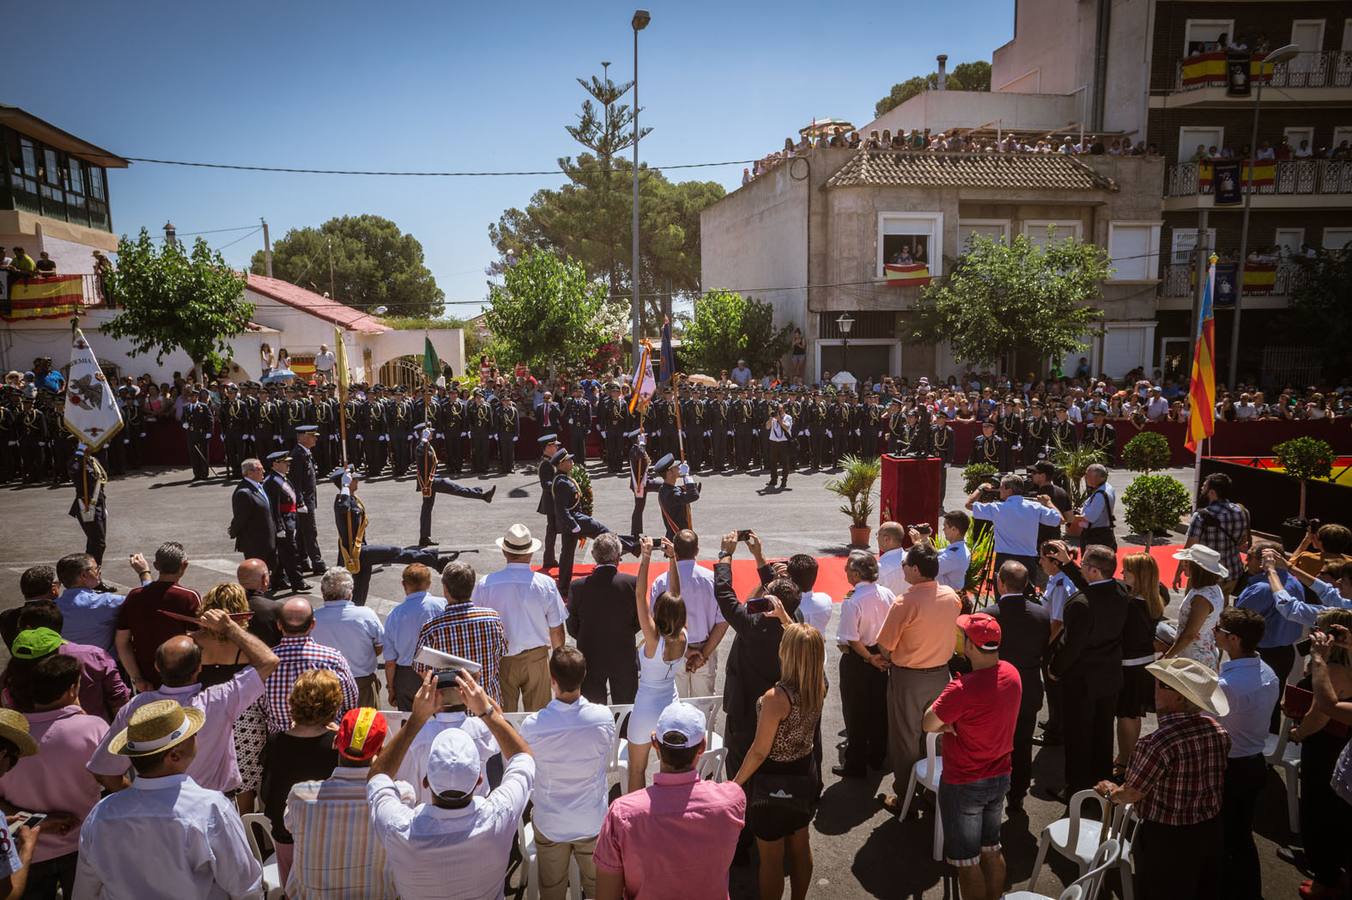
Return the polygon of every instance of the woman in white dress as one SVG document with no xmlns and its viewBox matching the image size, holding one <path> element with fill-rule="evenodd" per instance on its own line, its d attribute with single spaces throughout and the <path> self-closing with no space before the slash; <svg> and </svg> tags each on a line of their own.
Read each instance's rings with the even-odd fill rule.
<svg viewBox="0 0 1352 900">
<path fill-rule="evenodd" d="M 646 536 L 640 539 L 640 561 L 635 588 L 635 604 L 643 638 L 638 647 L 639 683 L 627 730 L 628 746 L 628 792 L 644 789 L 652 734 L 662 710 L 678 699 L 675 678 L 685 663 L 686 639 L 686 609 L 680 597 L 679 575 L 674 550 L 669 540 L 663 538 L 660 546 L 669 559 L 668 589 L 657 596 L 650 611 L 648 601 L 650 560 L 654 541 Z"/>
<path fill-rule="evenodd" d="M 1164 657 L 1181 657 L 1196 660 L 1218 672 L 1219 658 L 1213 631 L 1226 604 L 1226 598 L 1220 583 L 1229 577 L 1228 569 L 1220 563 L 1220 553 L 1205 545 L 1195 544 L 1173 554 L 1180 561 L 1188 578 L 1188 591 L 1179 608 L 1178 636 Z"/>
</svg>

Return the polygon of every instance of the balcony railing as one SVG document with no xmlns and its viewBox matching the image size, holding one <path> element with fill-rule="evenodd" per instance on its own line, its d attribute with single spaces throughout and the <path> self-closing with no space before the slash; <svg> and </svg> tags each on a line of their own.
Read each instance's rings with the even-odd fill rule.
<svg viewBox="0 0 1352 900">
<path fill-rule="evenodd" d="M 1297 53 L 1294 59 L 1265 67 L 1257 57 L 1251 60 L 1250 78 L 1254 82 L 1262 80 L 1265 87 L 1288 88 L 1331 88 L 1352 86 L 1352 51 L 1338 51 L 1320 52 L 1309 51 Z M 1217 51 L 1185 58 L 1177 64 L 1174 91 L 1190 91 L 1211 88 L 1226 88 L 1228 83 L 1228 63 L 1225 53 Z"/>
<path fill-rule="evenodd" d="M 1241 165 L 1240 190 L 1247 193 L 1266 194 L 1352 194 L 1352 160 L 1299 159 L 1282 161 L 1258 160 L 1250 175 L 1248 161 Z M 1210 195 L 1214 193 L 1213 164 L 1208 161 L 1177 164 L 1169 169 L 1168 196 Z"/>
<path fill-rule="evenodd" d="M 1275 261 L 1256 261 L 1246 264 L 1244 280 L 1245 284 L 1244 296 L 1289 296 L 1307 277 L 1305 268 L 1288 260 Z M 1162 297 L 1193 297 L 1196 291 L 1195 268 L 1192 264 L 1165 264 L 1162 280 Z"/>
</svg>

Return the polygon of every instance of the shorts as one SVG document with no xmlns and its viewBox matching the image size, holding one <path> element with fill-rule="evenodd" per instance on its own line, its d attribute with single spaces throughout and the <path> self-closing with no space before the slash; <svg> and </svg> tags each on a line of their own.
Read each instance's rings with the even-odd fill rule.
<svg viewBox="0 0 1352 900">
<path fill-rule="evenodd" d="M 939 810 L 942 817 L 945 859 L 950 865 L 961 867 L 978 865 L 981 852 L 993 852 L 1001 850 L 1000 833 L 1005 799 L 1010 787 L 1010 773 L 977 781 L 959 784 L 941 782 L 938 797 Z"/>
</svg>

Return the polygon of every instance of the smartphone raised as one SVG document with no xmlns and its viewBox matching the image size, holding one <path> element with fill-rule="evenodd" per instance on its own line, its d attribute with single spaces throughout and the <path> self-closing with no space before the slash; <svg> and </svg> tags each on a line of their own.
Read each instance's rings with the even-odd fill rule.
<svg viewBox="0 0 1352 900">
<path fill-rule="evenodd" d="M 761 597 L 748 599 L 746 602 L 746 609 L 748 613 L 768 613 L 772 607 L 769 598 Z"/>
<path fill-rule="evenodd" d="M 752 529 L 742 529 L 737 532 L 737 540 L 740 542 L 747 542 L 753 533 Z"/>
</svg>

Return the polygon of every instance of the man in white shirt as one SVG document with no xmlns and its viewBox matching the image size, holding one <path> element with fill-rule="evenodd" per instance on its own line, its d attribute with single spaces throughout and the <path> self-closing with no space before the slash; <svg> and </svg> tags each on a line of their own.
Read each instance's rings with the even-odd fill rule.
<svg viewBox="0 0 1352 900">
<path fill-rule="evenodd" d="M 338 650 L 347 661 L 358 688 L 359 706 L 376 708 L 379 704 L 379 692 L 375 673 L 384 644 L 384 627 L 373 609 L 351 603 L 354 586 L 352 574 L 344 567 L 332 567 L 325 572 L 321 581 L 322 606 L 314 611 L 314 628 L 310 636 L 315 642 Z"/>
<path fill-rule="evenodd" d="M 971 518 L 963 510 L 954 510 L 943 513 L 942 525 L 947 545 L 938 551 L 939 571 L 936 581 L 951 588 L 960 594 L 965 588 L 970 561 L 970 551 L 965 542 L 965 536 L 970 527 Z M 907 533 L 913 543 L 928 541 L 927 537 L 912 527 Z"/>
<path fill-rule="evenodd" d="M 846 560 L 845 574 L 853 589 L 842 604 L 836 640 L 842 654 L 840 665 L 840 690 L 847 742 L 841 765 L 831 768 L 838 777 L 865 778 L 869 769 L 883 769 L 886 764 L 887 718 L 887 663 L 879 653 L 876 644 L 878 634 L 895 599 L 893 592 L 878 583 L 879 565 L 872 555 L 863 551 L 853 551 Z"/>
<path fill-rule="evenodd" d="M 249 847 L 241 819 L 232 801 L 217 791 L 201 788 L 187 773 L 196 753 L 196 735 L 206 719 L 201 710 L 166 699 L 140 706 L 130 717 L 127 727 L 112 739 L 110 752 L 129 757 L 138 777 L 129 788 L 103 798 L 82 825 L 74 897 L 119 900 L 153 897 L 204 898 L 253 898 L 262 896 L 262 869 Z M 136 853 L 152 855 L 138 860 Z"/>
<path fill-rule="evenodd" d="M 682 529 L 675 534 L 672 540 L 680 576 L 681 597 L 686 609 L 687 650 L 685 667 L 677 673 L 676 680 L 679 696 L 684 697 L 712 696 L 715 692 L 715 681 L 718 664 L 717 649 L 729 627 L 718 607 L 714 594 L 714 583 L 711 571 L 696 562 L 699 547 L 697 534 L 691 529 Z M 649 606 L 653 606 L 658 596 L 667 590 L 668 574 L 665 567 L 652 581 L 649 593 Z"/>
<path fill-rule="evenodd" d="M 776 472 L 780 475 L 779 486 L 781 490 L 785 488 L 790 467 L 789 452 L 790 442 L 793 437 L 793 416 L 783 410 L 779 404 L 772 404 L 771 415 L 764 425 L 767 438 L 767 456 L 766 467 L 769 472 L 768 490 L 775 488 Z"/>
<path fill-rule="evenodd" d="M 1160 387 L 1151 386 L 1149 393 L 1149 398 L 1145 405 L 1145 411 L 1147 418 L 1151 421 L 1163 421 L 1168 415 L 1169 403 L 1162 395 Z"/>
<path fill-rule="evenodd" d="M 745 359 L 739 359 L 737 365 L 730 373 L 731 380 L 740 388 L 745 388 L 752 376 L 752 372 L 748 366 Z"/>
<path fill-rule="evenodd" d="M 564 647 L 553 650 L 549 663 L 553 700 L 543 709 L 526 717 L 521 726 L 521 737 L 530 744 L 538 770 L 532 798 L 541 900 L 562 900 L 568 893 L 570 860 L 576 860 L 584 895 L 596 897 L 593 851 L 608 808 L 606 770 L 615 739 L 616 723 L 609 707 L 588 702 L 580 693 L 587 662 L 576 648 Z"/>
<path fill-rule="evenodd" d="M 482 772 L 488 760 L 499 752 L 498 745 L 482 721 L 468 715 L 464 700 L 456 683 L 456 670 L 433 673 L 440 701 L 440 711 L 427 721 L 417 733 L 396 777 L 398 781 L 412 785 L 418 803 L 432 803 L 432 792 L 425 785 L 428 759 L 432 745 L 441 732 L 454 728 L 462 730 L 469 735 L 479 754 Z M 488 787 L 486 780 L 480 782 L 474 791 L 477 795 L 487 797 Z"/>
<path fill-rule="evenodd" d="M 323 377 L 321 383 L 332 382 L 333 378 L 333 372 L 336 362 L 335 354 L 331 351 L 326 344 L 321 344 L 319 350 L 314 359 L 314 365 L 316 374 Z"/>
<path fill-rule="evenodd" d="M 898 596 L 904 593 L 908 587 L 902 568 L 906 552 L 903 546 L 905 538 L 905 530 L 900 523 L 888 521 L 879 526 L 877 537 L 879 552 L 878 561 L 879 573 L 877 579 L 878 584 Z"/>
<path fill-rule="evenodd" d="M 804 622 L 812 626 L 825 636 L 828 628 L 834 603 L 832 597 L 824 592 L 818 592 L 813 589 L 818 575 L 818 565 L 815 558 L 806 554 L 795 554 L 788 559 L 786 566 L 788 578 L 794 582 L 801 592 L 799 612 Z"/>
<path fill-rule="evenodd" d="M 531 568 L 531 559 L 542 543 L 532 537 L 528 552 L 515 552 L 504 545 L 504 541 L 519 532 L 529 536 L 529 531 L 520 525 L 514 525 L 506 538 L 499 538 L 496 542 L 506 561 L 505 567 L 484 577 L 477 585 L 471 599 L 475 605 L 495 610 L 501 619 L 507 643 L 507 650 L 500 664 L 499 678 L 505 711 L 515 712 L 519 707 L 531 712 L 540 709 L 549 701 L 548 654 L 550 649 L 564 645 L 567 611 L 554 579 Z"/>
<path fill-rule="evenodd" d="M 501 782 L 486 798 L 473 793 L 483 779 L 478 752 L 468 733 L 452 727 L 438 735 L 430 750 L 425 779 L 434 801 L 410 809 L 403 804 L 394 778 L 415 736 L 441 705 L 431 673 L 415 696 L 409 721 L 371 767 L 367 790 L 374 830 L 383 845 L 400 896 L 408 900 L 436 896 L 503 898 L 504 878 L 518 823 L 531 794 L 535 777 L 535 764 L 529 747 L 470 675 L 461 672 L 457 682 L 468 709 L 486 725 L 501 748 L 507 764 Z"/>
</svg>

